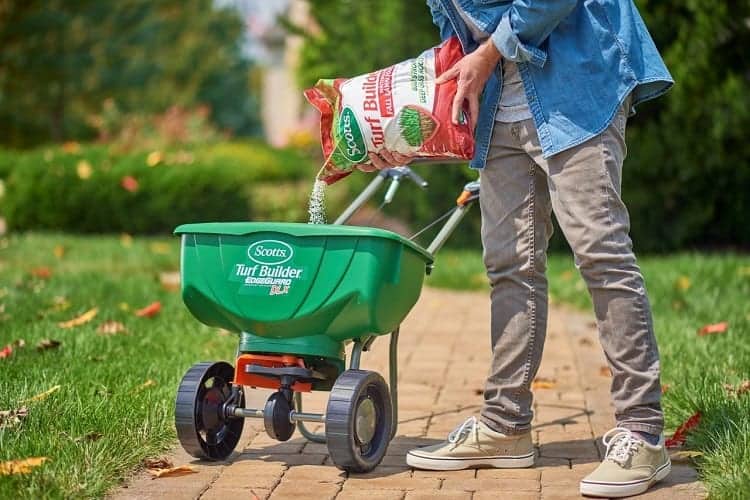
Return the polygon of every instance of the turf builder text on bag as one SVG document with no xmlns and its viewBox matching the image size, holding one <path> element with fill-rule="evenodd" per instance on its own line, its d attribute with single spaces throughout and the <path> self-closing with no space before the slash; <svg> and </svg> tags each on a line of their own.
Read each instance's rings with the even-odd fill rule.
<svg viewBox="0 0 750 500">
<path fill-rule="evenodd" d="M 417 57 L 374 72 L 348 79 L 321 80 L 312 88 L 305 91 L 306 99 L 321 112 L 321 142 L 326 161 L 318 177 L 329 184 L 349 174 L 357 164 L 371 164 L 368 153 L 384 149 L 421 158 L 448 159 L 472 159 L 474 148 L 473 134 L 466 116 L 457 124 L 453 124 L 451 119 L 452 101 L 456 91 L 456 81 L 452 80 L 438 86 L 435 79 L 459 60 L 463 55 L 458 38 L 452 37 L 440 45 L 425 51 Z"/>
</svg>

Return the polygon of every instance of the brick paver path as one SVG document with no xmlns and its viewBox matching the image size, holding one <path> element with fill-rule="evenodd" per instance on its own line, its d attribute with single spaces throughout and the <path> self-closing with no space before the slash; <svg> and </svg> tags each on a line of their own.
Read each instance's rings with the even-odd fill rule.
<svg viewBox="0 0 750 500">
<path fill-rule="evenodd" d="M 330 463 L 325 445 L 308 442 L 298 434 L 283 444 L 269 438 L 263 430 L 262 420 L 248 419 L 245 423 L 245 432 L 236 453 L 225 463 L 198 462 L 178 448 L 169 458 L 177 465 L 192 463 L 199 473 L 178 477 L 153 480 L 143 472 L 112 494 L 116 500 L 158 498 L 208 500 L 230 498 L 257 499 L 415 500 L 419 499 L 514 500 L 579 498 L 578 481 L 598 464 L 602 453 L 600 436 L 613 425 L 613 410 L 609 402 L 609 377 L 591 316 L 552 306 L 545 352 L 538 380 L 551 382 L 552 387 L 535 389 L 534 437 L 540 454 L 535 468 L 514 470 L 489 469 L 442 472 L 410 470 L 403 459 L 408 449 L 441 440 L 466 417 L 479 413 L 483 384 L 489 364 L 489 294 L 425 289 L 419 302 L 402 326 L 399 347 L 399 430 L 382 464 L 368 475 L 346 475 Z M 674 463 L 671 477 L 639 498 L 663 499 L 705 498 L 706 493 L 689 464 Z M 375 341 L 372 351 L 364 354 L 362 368 L 377 370 L 387 378 L 387 336 Z M 305 411 L 323 411 L 328 393 L 313 393 L 305 402 Z M 248 406 L 262 407 L 268 392 L 248 391 Z"/>
</svg>

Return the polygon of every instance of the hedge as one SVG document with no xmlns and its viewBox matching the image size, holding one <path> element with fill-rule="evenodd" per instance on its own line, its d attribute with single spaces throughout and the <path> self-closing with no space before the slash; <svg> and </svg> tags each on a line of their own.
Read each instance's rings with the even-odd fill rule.
<svg viewBox="0 0 750 500">
<path fill-rule="evenodd" d="M 316 169 L 313 161 L 292 150 L 274 149 L 260 143 L 229 142 L 177 150 L 121 153 L 107 146 L 69 144 L 24 152 L 0 151 L 0 177 L 5 185 L 5 195 L 0 201 L 0 215 L 6 218 L 9 230 L 59 230 L 90 233 L 164 233 L 182 223 L 213 220 L 234 221 L 266 219 L 301 220 L 305 217 L 306 201 Z"/>
</svg>

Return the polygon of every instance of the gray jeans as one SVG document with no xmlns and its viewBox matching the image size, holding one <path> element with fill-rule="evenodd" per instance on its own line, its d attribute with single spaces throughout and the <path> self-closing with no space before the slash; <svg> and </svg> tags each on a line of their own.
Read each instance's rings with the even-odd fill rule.
<svg viewBox="0 0 750 500">
<path fill-rule="evenodd" d="M 545 338 L 548 306 L 546 270 L 546 250 L 552 231 L 552 211 L 575 255 L 575 262 L 591 293 L 602 345 L 613 375 L 611 390 L 619 426 L 660 435 L 663 427 L 659 359 L 648 298 L 629 235 L 629 215 L 621 197 L 622 164 L 626 154 L 625 129 L 627 118 L 625 105 L 605 132 L 579 145 L 547 159 L 543 158 L 533 120 L 512 123 L 496 123 L 486 168 L 481 173 L 481 204 L 484 259 L 491 286 L 491 335 L 493 359 L 484 394 L 485 402 L 480 418 L 491 428 L 507 434 L 528 432 L 533 417 L 530 385 L 539 367 Z"/>
</svg>

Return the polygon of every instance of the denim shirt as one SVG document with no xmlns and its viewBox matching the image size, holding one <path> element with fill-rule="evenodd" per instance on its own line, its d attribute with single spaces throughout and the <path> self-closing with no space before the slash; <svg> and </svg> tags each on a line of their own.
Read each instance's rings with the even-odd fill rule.
<svg viewBox="0 0 750 500">
<path fill-rule="evenodd" d="M 632 92 L 632 106 L 665 93 L 672 86 L 673 80 L 632 0 L 455 0 L 481 30 L 491 34 L 492 41 L 504 57 L 517 63 L 542 149 L 545 158 L 580 144 L 604 131 L 614 118 L 620 106 Z M 471 167 L 483 168 L 486 162 L 502 85 L 502 77 L 499 64 L 485 86 L 475 133 L 476 147 Z M 426 0 L 443 40 L 454 35 L 458 36 L 466 54 L 478 47 L 451 0 Z"/>
</svg>

